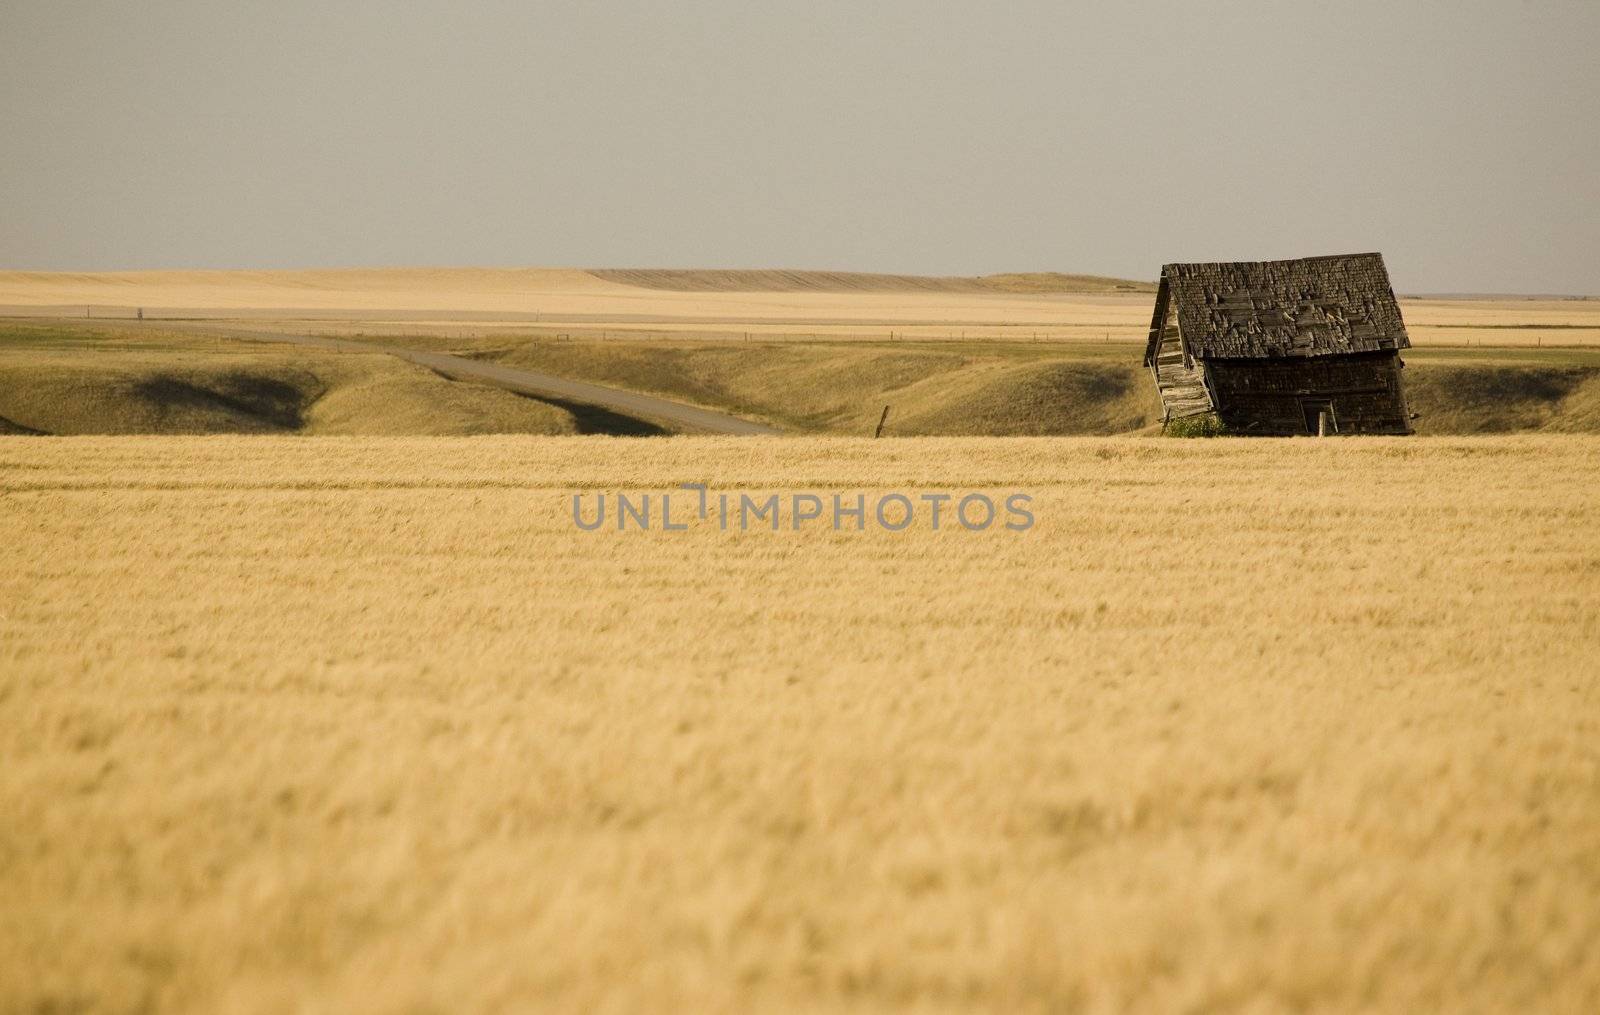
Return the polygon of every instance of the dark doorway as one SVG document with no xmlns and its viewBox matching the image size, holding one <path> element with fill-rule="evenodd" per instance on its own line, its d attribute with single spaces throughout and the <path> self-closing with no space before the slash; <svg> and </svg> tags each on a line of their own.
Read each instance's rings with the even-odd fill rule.
<svg viewBox="0 0 1600 1015">
<path fill-rule="evenodd" d="M 1323 414 L 1327 414 L 1327 433 L 1337 433 L 1337 424 L 1333 412 L 1331 400 L 1313 400 L 1309 399 L 1300 401 L 1307 434 L 1315 435 L 1319 434 L 1319 417 Z"/>
</svg>

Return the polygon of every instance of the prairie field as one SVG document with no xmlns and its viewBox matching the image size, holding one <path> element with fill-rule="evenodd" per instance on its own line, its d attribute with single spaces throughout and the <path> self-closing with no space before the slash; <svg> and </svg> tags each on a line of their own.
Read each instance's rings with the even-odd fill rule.
<svg viewBox="0 0 1600 1015">
<path fill-rule="evenodd" d="M 681 432 L 672 421 L 525 397 L 475 384 L 448 382 L 433 371 L 383 355 L 383 347 L 442 353 L 668 399 L 794 433 L 870 435 L 889 406 L 888 433 L 898 436 L 1043 436 L 1124 434 L 1160 429 L 1161 407 L 1141 359 L 1154 298 L 1151 282 L 1045 272 L 943 278 L 808 271 L 399 268 L 278 271 L 0 272 L 0 434 L 289 433 L 310 435 L 653 434 Z M 1600 300 L 1579 298 L 1402 298 L 1409 335 L 1407 392 L 1420 434 L 1600 433 Z M 372 354 L 332 354 L 259 338 L 332 336 L 368 343 Z"/>
<path fill-rule="evenodd" d="M 1592 437 L 1544 436 L 1344 440 L 957 439 L 259 436 L 0 438 L 0 1011 L 709 1010 L 801 1009 L 1596 1011 L 1600 995 L 1600 459 Z M 919 512 L 905 530 L 816 524 L 724 528 L 690 513 L 682 530 L 576 526 L 603 495 L 690 497 L 683 482 L 748 497 L 1028 494 L 1033 526 L 972 530 Z"/>
<path fill-rule="evenodd" d="M 8 199 L 0 239 L 0 1015 L 757 1015 L 794 1013 L 1600 1015 L 1600 202 L 1600 2 L 1349 11 L 1325 4 L 1096 5 L 375 3 L 71 4 L 19 0 L 0 5 L 0 192 Z"/>
<path fill-rule="evenodd" d="M 1159 431 L 1161 407 L 1138 345 L 1125 342 L 778 340 L 739 342 L 700 337 L 568 337 L 509 330 L 477 335 L 402 332 L 363 337 L 355 350 L 333 351 L 252 339 L 207 324 L 35 321 L 0 324 L 0 432 L 59 435 L 257 433 L 320 435 L 639 434 L 673 432 L 671 422 L 598 412 L 567 402 L 542 401 L 475 383 L 449 381 L 430 369 L 383 354 L 384 347 L 434 352 L 659 396 L 806 434 L 871 435 L 885 405 L 892 407 L 886 432 L 896 436 L 1022 436 L 1101 435 Z M 1600 433 L 1600 348 L 1423 347 L 1406 351 L 1406 388 L 1420 434 Z"/>
<path fill-rule="evenodd" d="M 1156 289 L 1152 281 L 1041 272 L 951 278 L 816 271 L 730 270 L 588 270 L 553 268 L 388 268 L 381 269 L 44 272 L 0 270 L 0 315 L 128 320 L 143 309 L 151 319 L 250 323 L 254 327 L 342 334 L 401 332 L 455 336 L 486 336 L 507 330 L 598 338 L 802 341 L 985 340 L 1144 344 Z M 1412 341 L 1420 346 L 1600 347 L 1600 298 L 1402 296 L 1401 305 Z"/>
</svg>

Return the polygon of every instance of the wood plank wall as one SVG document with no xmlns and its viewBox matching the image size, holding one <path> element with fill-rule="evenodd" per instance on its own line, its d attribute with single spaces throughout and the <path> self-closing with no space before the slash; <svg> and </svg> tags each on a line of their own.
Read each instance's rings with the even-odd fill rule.
<svg viewBox="0 0 1600 1015">
<path fill-rule="evenodd" d="M 1206 388 L 1201 364 L 1186 365 L 1180 341 L 1175 305 L 1169 304 L 1152 365 L 1167 419 L 1197 415 L 1211 411 L 1213 402 Z"/>
<path fill-rule="evenodd" d="M 1263 359 L 1212 359 L 1205 361 L 1217 400 L 1218 415 L 1229 428 L 1243 434 L 1292 435 L 1308 433 L 1302 405 L 1304 399 L 1330 399 L 1338 433 L 1403 434 L 1412 432 L 1401 387 L 1401 360 L 1395 352 L 1383 352 L 1328 356 Z"/>
</svg>

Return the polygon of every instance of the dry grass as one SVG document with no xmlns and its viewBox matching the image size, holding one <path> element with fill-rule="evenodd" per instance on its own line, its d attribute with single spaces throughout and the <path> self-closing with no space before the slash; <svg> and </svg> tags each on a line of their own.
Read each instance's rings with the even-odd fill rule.
<svg viewBox="0 0 1600 1015">
<path fill-rule="evenodd" d="M 80 326 L 11 325 L 0 329 L 0 433 L 91 434 L 290 433 L 360 435 L 469 435 L 487 433 L 573 434 L 578 427 L 572 414 L 558 407 L 488 387 L 453 383 L 430 371 L 383 354 L 343 354 L 201 336 L 177 331 L 84 328 Z"/>
<path fill-rule="evenodd" d="M 1124 357 L 1094 350 L 967 344 L 786 343 L 510 341 L 494 339 L 453 346 L 510 365 L 651 393 L 778 422 L 792 429 L 858 435 L 872 433 L 884 404 L 892 404 L 890 432 L 899 436 L 1109 434 L 1140 429 L 1160 419 L 1159 401 L 1145 371 Z"/>
<path fill-rule="evenodd" d="M 665 397 L 780 424 L 795 431 L 857 435 L 873 433 L 883 406 L 892 405 L 888 433 L 899 436 L 1102 435 L 1152 430 L 1160 420 L 1160 406 L 1136 348 L 1116 343 L 787 341 L 783 342 L 556 340 L 529 335 L 497 334 L 488 338 L 393 336 L 380 343 L 451 352 Z M 500 433 L 649 432 L 647 423 L 519 397 L 479 385 L 448 382 L 427 370 L 380 355 L 353 355 L 226 338 L 159 326 L 84 325 L 62 323 L 0 326 L 0 433 L 261 433 L 433 435 Z M 1421 433 L 1600 432 L 1600 352 L 1564 349 L 1422 349 L 1408 351 L 1407 394 Z"/>
<path fill-rule="evenodd" d="M 1137 349 L 1117 343 L 884 342 L 556 341 L 528 336 L 499 335 L 483 339 L 408 337 L 383 340 L 493 359 L 506 364 L 666 396 L 729 412 L 777 421 L 795 430 L 858 435 L 872 433 L 883 405 L 892 405 L 889 432 L 899 436 L 964 436 L 1105 435 L 1155 429 L 1162 416 L 1155 389 Z M 1406 352 L 1406 392 L 1421 435 L 1452 435 L 1536 431 L 1600 433 L 1600 353 L 1568 349 L 1421 349 Z"/>
<path fill-rule="evenodd" d="M 1136 292 L 1154 295 L 1155 283 L 1099 276 L 1050 272 L 1008 273 L 969 277 L 926 276 L 801 270 L 603 269 L 590 272 L 605 281 L 643 288 L 683 292 L 785 293 L 790 292 L 946 292 L 1069 293 Z"/>
<path fill-rule="evenodd" d="M 240 320 L 297 330 L 312 326 L 343 332 L 425 328 L 454 333 L 541 324 L 554 331 L 698 338 L 843 339 L 988 339 L 1144 343 L 1154 300 L 1148 283 L 1046 272 L 939 278 L 834 272 L 399 268 L 283 271 L 171 271 L 60 273 L 0 271 L 0 310 L 81 317 L 90 304 L 97 316 L 131 316 L 142 306 L 153 315 Z M 1468 346 L 1510 345 L 1600 347 L 1600 299 L 1407 299 L 1401 303 L 1412 338 L 1419 345 Z"/>
<path fill-rule="evenodd" d="M 0 1010 L 374 1010 L 827 1008 L 1597 1010 L 1600 992 L 1600 458 L 1591 439 L 1547 437 L 1417 441 L 306 439 L 215 438 L 0 439 Z M 661 490 L 690 479 L 754 491 L 1025 490 L 1036 495 L 1033 531 L 574 532 L 568 515 L 572 491 Z"/>
</svg>

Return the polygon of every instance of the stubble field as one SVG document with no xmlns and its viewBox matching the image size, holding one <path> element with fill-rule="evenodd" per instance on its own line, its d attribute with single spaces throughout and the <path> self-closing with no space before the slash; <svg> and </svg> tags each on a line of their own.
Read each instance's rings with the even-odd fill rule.
<svg viewBox="0 0 1600 1015">
<path fill-rule="evenodd" d="M 783 1005 L 1206 1010 L 1219 1007 L 1594 1011 L 1600 987 L 1600 462 L 1588 437 L 1333 441 L 994 440 L 165 437 L 0 440 L 0 1010 L 459 1010 L 527 1007 L 734 1010 Z M 727 531 L 693 519 L 685 532 L 576 530 L 571 496 L 668 491 L 687 481 L 738 494 L 1030 493 L 1036 523 L 1029 531 L 942 529 Z"/>
</svg>

